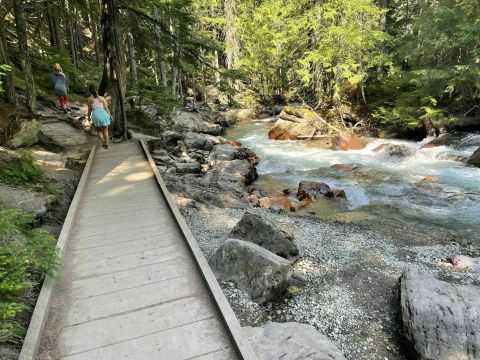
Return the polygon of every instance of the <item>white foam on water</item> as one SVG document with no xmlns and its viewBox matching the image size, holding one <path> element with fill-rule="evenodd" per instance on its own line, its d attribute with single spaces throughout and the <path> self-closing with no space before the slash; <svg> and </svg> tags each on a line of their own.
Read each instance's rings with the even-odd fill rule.
<svg viewBox="0 0 480 360">
<path fill-rule="evenodd" d="M 480 134 L 470 134 L 456 143 L 454 147 L 441 146 L 429 148 L 421 148 L 432 138 L 417 142 L 398 140 L 372 139 L 366 147 L 360 150 L 340 151 L 312 147 L 303 141 L 286 141 L 269 140 L 267 135 L 271 118 L 238 126 L 229 132 L 229 136 L 256 152 L 262 158 L 257 168 L 259 175 L 271 174 L 278 178 L 288 180 L 294 187 L 300 180 L 323 181 L 332 187 L 344 189 L 347 194 L 348 207 L 351 211 L 363 205 L 380 204 L 394 206 L 404 217 L 419 219 L 425 222 L 432 222 L 452 228 L 463 229 L 467 234 L 480 233 L 480 169 L 457 161 L 447 160 L 449 156 L 468 157 L 475 151 L 480 139 Z M 358 182 L 352 174 L 342 177 L 333 171 L 317 175 L 310 173 L 320 168 L 327 168 L 334 164 L 354 163 L 363 165 L 362 171 L 382 174 L 377 181 Z M 389 156 L 385 151 L 374 152 L 373 149 L 383 144 L 405 147 L 412 154 L 403 158 Z M 424 183 L 417 182 L 428 176 L 434 177 L 436 182 Z"/>
</svg>

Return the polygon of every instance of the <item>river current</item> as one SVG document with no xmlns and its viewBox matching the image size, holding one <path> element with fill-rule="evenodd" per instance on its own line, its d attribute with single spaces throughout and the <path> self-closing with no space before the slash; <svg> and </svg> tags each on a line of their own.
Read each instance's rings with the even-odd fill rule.
<svg viewBox="0 0 480 360">
<path fill-rule="evenodd" d="M 345 190 L 347 199 L 342 201 L 322 200 L 304 210 L 321 217 L 334 214 L 362 214 L 373 217 L 388 217 L 403 221 L 426 224 L 452 231 L 462 237 L 471 238 L 480 241 L 480 168 L 472 167 L 458 161 L 449 160 L 453 157 L 469 157 L 478 146 L 470 146 L 480 141 L 480 134 L 471 134 L 454 146 L 440 146 L 429 148 L 422 148 L 431 138 L 418 142 L 396 140 L 374 139 L 362 150 L 338 151 L 313 146 L 307 141 L 288 141 L 269 140 L 267 135 L 273 119 L 269 118 L 239 125 L 229 130 L 227 137 L 238 141 L 255 152 L 262 159 L 256 168 L 260 176 L 255 185 L 261 188 L 272 191 L 297 187 L 300 181 L 319 181 L 327 183 L 331 187 Z M 396 144 L 409 149 L 409 155 L 404 157 L 391 156 L 383 151 L 376 152 L 372 150 L 383 144 Z M 356 170 L 333 169 L 329 167 L 335 164 L 361 164 Z"/>
</svg>

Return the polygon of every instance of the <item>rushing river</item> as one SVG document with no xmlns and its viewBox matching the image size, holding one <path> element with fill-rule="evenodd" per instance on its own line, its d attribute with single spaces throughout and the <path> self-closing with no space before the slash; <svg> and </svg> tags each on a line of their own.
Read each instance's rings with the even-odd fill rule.
<svg viewBox="0 0 480 360">
<path fill-rule="evenodd" d="M 450 147 L 442 146 L 430 148 L 421 148 L 429 139 L 419 142 L 378 139 L 373 139 L 363 150 L 337 151 L 316 147 L 304 141 L 281 141 L 269 140 L 267 134 L 271 126 L 271 118 L 239 125 L 229 131 L 227 136 L 240 142 L 257 153 L 262 158 L 257 168 L 259 174 L 258 187 L 271 191 L 297 187 L 301 180 L 326 182 L 331 188 L 345 189 L 347 201 L 322 200 L 303 211 L 315 212 L 319 217 L 334 214 L 365 214 L 372 216 L 393 217 L 404 221 L 417 222 L 446 228 L 480 241 L 480 169 L 468 166 L 461 162 L 449 160 L 451 156 L 468 157 L 475 151 L 480 141 L 480 134 L 470 134 L 458 144 Z M 403 158 L 393 157 L 383 152 L 371 151 L 382 144 L 396 144 L 406 146 L 411 154 Z M 351 171 L 329 168 L 334 164 L 353 164 L 362 165 L 358 169 Z M 428 176 L 431 181 L 421 181 Z"/>
</svg>

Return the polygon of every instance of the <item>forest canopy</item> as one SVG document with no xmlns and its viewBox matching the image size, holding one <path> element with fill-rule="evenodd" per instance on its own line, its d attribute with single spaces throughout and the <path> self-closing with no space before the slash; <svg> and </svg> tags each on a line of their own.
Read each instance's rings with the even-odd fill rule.
<svg viewBox="0 0 480 360">
<path fill-rule="evenodd" d="M 142 0 L 133 2 L 124 0 L 32 0 L 23 2 L 2 0 L 0 4 L 0 75 L 5 103 L 16 104 L 17 93 L 24 93 L 26 107 L 34 112 L 37 97 L 43 97 L 48 86 L 47 75 L 53 63 L 60 62 L 71 79 L 71 91 L 84 95 L 87 84 L 93 82 L 100 86 L 100 92 L 111 95 L 115 122 L 113 130 L 117 136 L 126 136 L 126 98 L 132 95 L 157 104 L 165 116 L 188 96 L 203 101 L 210 97 L 226 96 L 230 106 L 248 106 L 254 104 L 301 102 L 316 109 L 329 109 L 344 105 L 356 108 L 377 122 L 377 126 L 416 127 L 424 121 L 447 121 L 466 116 L 477 117 L 480 94 L 480 10 L 476 0 L 440 0 L 431 2 L 410 0 L 332 0 L 317 2 L 306 0 Z"/>
</svg>

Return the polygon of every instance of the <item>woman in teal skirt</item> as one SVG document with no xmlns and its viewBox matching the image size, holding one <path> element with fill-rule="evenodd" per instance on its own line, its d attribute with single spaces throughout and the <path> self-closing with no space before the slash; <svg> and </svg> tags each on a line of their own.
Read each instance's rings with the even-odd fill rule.
<svg viewBox="0 0 480 360">
<path fill-rule="evenodd" d="M 89 88 L 90 95 L 87 100 L 88 106 L 88 117 L 93 123 L 98 135 L 102 141 L 102 146 L 106 149 L 108 149 L 109 140 L 108 127 L 111 123 L 111 115 L 109 110 L 108 105 L 104 97 L 98 95 L 98 93 L 94 85 L 90 85 Z"/>
</svg>

